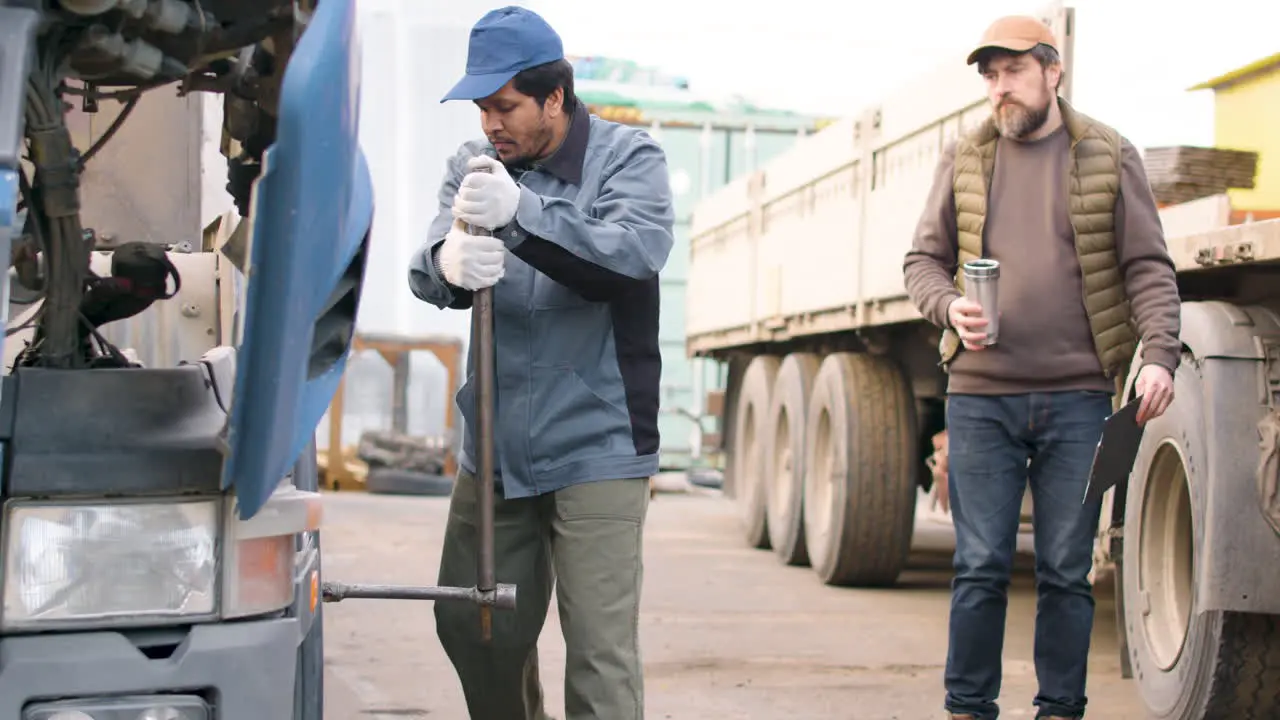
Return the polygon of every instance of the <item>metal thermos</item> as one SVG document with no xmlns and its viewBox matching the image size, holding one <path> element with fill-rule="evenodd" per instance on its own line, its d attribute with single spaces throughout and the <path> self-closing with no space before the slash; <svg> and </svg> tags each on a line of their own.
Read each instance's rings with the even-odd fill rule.
<svg viewBox="0 0 1280 720">
<path fill-rule="evenodd" d="M 998 281 L 1000 273 L 999 261 L 991 259 L 977 259 L 964 264 L 963 269 L 965 280 L 965 294 L 967 298 L 978 303 L 982 309 L 982 317 L 988 322 L 984 329 L 986 335 L 981 345 L 990 346 L 997 342 L 999 318 L 998 311 Z"/>
</svg>

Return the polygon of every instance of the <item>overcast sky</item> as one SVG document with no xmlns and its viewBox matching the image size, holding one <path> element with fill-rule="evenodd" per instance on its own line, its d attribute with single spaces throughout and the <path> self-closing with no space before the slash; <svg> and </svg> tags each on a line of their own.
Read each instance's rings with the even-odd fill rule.
<svg viewBox="0 0 1280 720">
<path fill-rule="evenodd" d="M 757 5 L 727 0 L 648 0 L 642 3 L 612 0 L 531 0 L 526 4 L 541 13 L 562 34 L 568 54 L 621 56 L 689 77 L 693 87 L 717 93 L 739 92 L 762 104 L 829 114 L 851 113 L 907 80 L 947 62 L 961 62 L 988 22 L 1003 13 L 1036 12 L 1048 3 L 1023 0 L 922 0 L 880 3 L 827 0 L 791 0 Z M 1141 148 L 1167 144 L 1209 144 L 1212 140 L 1211 92 L 1186 93 L 1189 86 L 1280 50 L 1280 3 L 1272 0 L 1219 0 L 1185 5 L 1196 10 L 1170 11 L 1170 4 L 1148 0 L 1079 0 L 1067 4 L 1076 8 L 1075 105 L 1117 127 Z"/>
</svg>

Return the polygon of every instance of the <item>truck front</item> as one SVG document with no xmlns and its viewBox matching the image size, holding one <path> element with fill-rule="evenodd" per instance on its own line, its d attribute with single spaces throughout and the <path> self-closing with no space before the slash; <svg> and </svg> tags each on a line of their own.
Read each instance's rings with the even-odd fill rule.
<svg viewBox="0 0 1280 720">
<path fill-rule="evenodd" d="M 322 720 L 321 586 L 313 434 L 343 371 L 354 329 L 372 218 L 372 188 L 358 138 L 359 69 L 354 0 L 0 0 L 0 254 L 10 257 L 10 270 L 0 281 L 0 311 L 8 312 L 0 406 L 3 510 L 0 529 L 0 717 L 27 720 Z M 223 215 L 222 232 L 201 237 L 206 209 L 200 204 L 202 107 L 216 100 L 222 107 L 220 147 L 227 160 L 226 188 L 236 209 Z M 153 132 L 126 132 L 131 121 L 154 122 Z M 164 107 L 181 110 L 165 121 Z"/>
</svg>

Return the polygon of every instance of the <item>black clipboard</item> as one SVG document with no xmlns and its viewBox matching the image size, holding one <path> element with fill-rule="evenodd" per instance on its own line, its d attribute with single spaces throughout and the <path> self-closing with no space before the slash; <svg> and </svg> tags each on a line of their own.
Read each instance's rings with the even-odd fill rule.
<svg viewBox="0 0 1280 720">
<path fill-rule="evenodd" d="M 1127 478 L 1133 468 L 1145 429 L 1137 423 L 1137 414 L 1143 397 L 1138 396 L 1106 419 L 1102 436 L 1096 449 L 1082 504 L 1099 500 L 1105 492 Z"/>
</svg>

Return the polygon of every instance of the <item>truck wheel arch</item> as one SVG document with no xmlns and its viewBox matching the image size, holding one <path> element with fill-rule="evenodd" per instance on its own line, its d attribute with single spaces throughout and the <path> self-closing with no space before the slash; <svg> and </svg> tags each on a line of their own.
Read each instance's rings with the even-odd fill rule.
<svg viewBox="0 0 1280 720">
<path fill-rule="evenodd" d="M 1265 359 L 1255 344 L 1256 315 L 1274 312 L 1257 306 L 1243 307 L 1220 301 L 1194 301 L 1181 303 L 1180 334 L 1183 359 L 1179 371 L 1189 358 L 1194 366 L 1213 358 L 1260 360 Z M 1142 344 L 1140 343 L 1133 359 L 1123 388 L 1121 405 L 1136 396 L 1135 385 L 1137 376 L 1142 364 Z"/>
<path fill-rule="evenodd" d="M 1150 716 L 1172 720 L 1190 717 L 1251 717 L 1272 707 L 1272 700 L 1280 691 L 1280 624 L 1275 616 L 1218 609 L 1206 602 L 1206 577 L 1217 577 L 1212 559 L 1206 560 L 1205 542 L 1216 526 L 1208 510 L 1221 483 L 1208 482 L 1215 464 L 1211 452 L 1213 415 L 1206 407 L 1214 401 L 1205 391 L 1209 386 L 1197 369 L 1187 368 L 1174 379 L 1179 397 L 1169 412 L 1149 424 L 1126 492 L 1127 518 L 1121 582 L 1124 588 L 1123 625 L 1130 663 Z"/>
<path fill-rule="evenodd" d="M 1258 391 L 1266 349 L 1259 338 L 1280 339 L 1280 322 L 1273 311 L 1259 307 L 1241 307 L 1222 302 L 1190 302 L 1183 305 L 1182 360 L 1175 375 L 1175 400 L 1166 413 L 1148 425 L 1129 481 L 1114 490 L 1113 524 L 1123 526 L 1123 547 L 1113 555 L 1117 568 L 1117 612 L 1128 675 L 1137 679 L 1151 716 L 1163 718 L 1214 716 L 1248 717 L 1266 707 L 1280 689 L 1280 624 L 1274 614 L 1277 594 L 1251 565 L 1262 551 L 1275 550 L 1277 539 L 1262 515 L 1254 489 L 1257 446 L 1256 422 L 1266 415 L 1265 396 Z M 1121 396 L 1131 401 L 1140 360 L 1135 358 Z M 1162 528 L 1164 518 L 1181 517 L 1176 527 Z M 1180 549 L 1191 556 L 1180 559 L 1168 551 Z"/>
<path fill-rule="evenodd" d="M 1184 395 L 1191 386 L 1202 396 L 1195 400 L 1204 416 L 1203 458 L 1206 478 L 1232 478 L 1232 482 L 1215 481 L 1215 492 L 1206 495 L 1203 506 L 1194 509 L 1203 516 L 1205 544 L 1197 547 L 1198 601 L 1201 609 L 1280 613 L 1280 579 L 1258 574 L 1243 555 L 1274 550 L 1277 538 L 1262 511 L 1255 486 L 1259 443 L 1258 424 L 1267 414 L 1263 372 L 1267 350 L 1263 340 L 1271 340 L 1280 351 L 1280 316 L 1274 310 L 1259 306 L 1240 306 L 1218 301 L 1183 303 L 1182 360 L 1175 375 L 1175 392 Z M 1135 510 L 1127 507 L 1126 488 L 1114 489 L 1116 505 L 1114 524 L 1122 525 Z M 1140 361 L 1136 357 L 1126 382 L 1125 399 L 1132 398 Z M 1187 412 L 1187 402 L 1177 394 L 1166 415 Z M 1196 373 L 1197 383 L 1180 382 L 1182 374 Z M 1134 472 L 1145 458 L 1140 450 Z M 1160 428 L 1163 417 L 1148 428 Z"/>
<path fill-rule="evenodd" d="M 1255 341 L 1259 330 L 1266 332 L 1280 331 L 1280 322 L 1272 310 L 1259 306 L 1240 306 L 1220 301 L 1202 301 L 1198 302 L 1184 302 L 1181 307 L 1181 328 L 1180 337 L 1185 351 L 1199 362 L 1214 358 L 1224 358 L 1261 360 L 1265 359 Z"/>
</svg>

